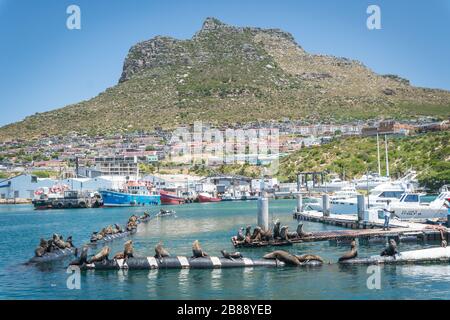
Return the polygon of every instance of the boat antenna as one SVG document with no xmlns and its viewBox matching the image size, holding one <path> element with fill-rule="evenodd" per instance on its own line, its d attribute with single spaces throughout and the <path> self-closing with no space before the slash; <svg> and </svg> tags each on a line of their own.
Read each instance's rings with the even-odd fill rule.
<svg viewBox="0 0 450 320">
<path fill-rule="evenodd" d="M 388 150 L 387 135 L 385 135 L 385 145 L 386 161 L 386 177 L 389 177 L 390 176 L 389 171 L 389 163 L 388 154 Z"/>
<path fill-rule="evenodd" d="M 380 152 L 379 139 L 379 135 L 377 132 L 377 151 L 378 167 L 378 173 L 381 178 L 381 169 Z"/>
</svg>

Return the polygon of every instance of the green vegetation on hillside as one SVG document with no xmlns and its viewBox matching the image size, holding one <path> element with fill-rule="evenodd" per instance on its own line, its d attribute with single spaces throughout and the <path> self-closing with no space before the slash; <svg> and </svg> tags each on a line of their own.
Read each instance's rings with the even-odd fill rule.
<svg viewBox="0 0 450 320">
<path fill-rule="evenodd" d="M 280 164 L 279 177 L 281 181 L 296 181 L 296 173 L 303 171 L 324 170 L 339 174 L 348 178 L 353 178 L 361 175 L 368 171 L 378 172 L 376 138 L 369 138 L 353 137 L 345 139 L 336 139 L 329 143 L 318 147 L 305 148 L 298 151 L 281 160 Z M 390 172 L 391 177 L 400 177 L 410 170 L 416 170 L 419 174 L 419 183 L 431 189 L 436 190 L 445 183 L 450 183 L 450 132 L 440 132 L 408 137 L 388 137 Z M 382 174 L 385 174 L 384 140 L 381 140 L 381 162 Z"/>
</svg>

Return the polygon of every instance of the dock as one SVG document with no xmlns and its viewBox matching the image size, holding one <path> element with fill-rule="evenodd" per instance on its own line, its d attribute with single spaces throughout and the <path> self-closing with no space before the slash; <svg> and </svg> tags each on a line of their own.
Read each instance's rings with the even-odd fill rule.
<svg viewBox="0 0 450 320">
<path fill-rule="evenodd" d="M 447 228 L 442 226 L 429 225 L 422 223 L 391 220 L 390 226 L 390 230 L 382 230 L 384 220 L 379 219 L 371 221 L 359 221 L 356 215 L 329 214 L 328 216 L 324 216 L 322 212 L 314 211 L 294 212 L 294 218 L 300 221 L 308 221 L 338 226 L 348 229 L 346 230 L 338 230 L 311 232 L 306 236 L 284 240 L 259 241 L 250 243 L 238 242 L 235 237 L 230 238 L 234 248 L 253 248 L 275 246 L 288 246 L 301 243 L 310 242 L 328 241 L 336 243 L 349 242 L 354 239 L 359 239 L 360 244 L 375 242 L 380 242 L 385 243 L 388 239 L 392 238 L 399 242 L 412 242 L 441 241 L 441 230 L 448 243 L 449 239 L 449 233 Z"/>
<path fill-rule="evenodd" d="M 369 221 L 358 221 L 358 217 L 354 215 L 329 214 L 328 216 L 324 216 L 322 212 L 314 211 L 294 212 L 294 218 L 300 221 L 309 221 L 321 223 L 343 227 L 352 230 L 342 230 L 313 232 L 310 236 L 301 238 L 302 242 L 323 241 L 332 240 L 337 242 L 353 239 L 360 239 L 368 242 L 376 240 L 384 240 L 387 238 L 393 238 L 400 242 L 408 240 L 425 241 L 441 241 L 441 230 L 448 242 L 449 235 L 448 228 L 441 226 L 428 225 L 423 223 L 402 221 L 393 219 L 390 223 L 390 230 L 382 230 L 384 221 L 380 219 Z"/>
</svg>

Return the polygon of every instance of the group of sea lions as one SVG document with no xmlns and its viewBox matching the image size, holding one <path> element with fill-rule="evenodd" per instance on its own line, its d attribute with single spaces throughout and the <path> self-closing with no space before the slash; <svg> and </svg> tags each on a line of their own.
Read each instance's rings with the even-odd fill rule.
<svg viewBox="0 0 450 320">
<path fill-rule="evenodd" d="M 89 246 L 84 246 L 81 253 L 79 258 L 71 262 L 71 265 L 77 265 L 90 264 L 96 262 L 103 262 L 109 260 L 110 248 L 107 246 L 103 247 L 99 252 L 90 258 L 87 257 Z M 134 257 L 134 251 L 133 244 L 132 240 L 128 240 L 124 245 L 124 250 L 119 252 L 114 255 L 113 259 L 119 260 L 120 259 L 126 259 Z M 206 257 L 209 255 L 202 249 L 198 240 L 195 240 L 192 245 L 192 259 Z M 161 241 L 154 247 L 155 253 L 154 257 L 162 261 L 161 259 L 166 257 L 170 257 L 170 253 L 164 248 Z M 224 250 L 221 251 L 223 257 L 231 260 L 243 258 L 242 254 L 238 252 L 230 253 Z"/>
<path fill-rule="evenodd" d="M 258 226 L 254 228 L 253 233 L 251 231 L 252 226 L 247 226 L 244 233 L 244 228 L 242 227 L 239 229 L 237 234 L 234 238 L 237 243 L 250 244 L 254 242 L 268 241 L 272 240 L 285 241 L 289 241 L 293 239 L 299 239 L 305 237 L 311 236 L 311 233 L 303 232 L 303 224 L 299 223 L 295 232 L 289 232 L 288 226 L 282 226 L 278 218 L 275 222 L 272 230 L 264 230 Z"/>
<path fill-rule="evenodd" d="M 63 235 L 59 235 L 55 233 L 56 234 L 53 234 L 52 238 L 48 240 L 42 239 L 41 237 L 39 246 L 35 249 L 35 256 L 37 257 L 41 257 L 48 253 L 63 249 L 72 248 L 73 248 L 72 236 L 70 236 L 64 241 Z"/>
<path fill-rule="evenodd" d="M 109 235 L 119 234 L 124 232 L 124 229 L 117 224 L 113 224 L 115 225 L 110 225 L 104 228 L 99 232 L 94 231 L 91 236 L 90 242 L 96 242 L 101 240 L 105 237 Z M 142 216 L 138 217 L 138 216 L 133 214 L 128 220 L 127 223 L 126 227 L 126 231 L 132 231 L 136 229 L 139 222 L 148 218 L 150 215 L 149 213 L 145 212 Z"/>
<path fill-rule="evenodd" d="M 94 231 L 91 236 L 90 240 L 91 242 L 95 242 L 101 240 L 105 237 L 109 235 L 113 235 L 115 234 L 122 233 L 123 231 L 122 227 L 121 227 L 117 224 L 113 224 L 115 225 L 110 225 L 104 228 L 99 232 Z"/>
<path fill-rule="evenodd" d="M 397 249 L 397 244 L 395 240 L 394 239 L 390 239 L 386 247 L 380 254 L 380 256 L 391 256 L 395 259 L 396 255 L 400 254 L 398 250 Z M 352 259 L 357 257 L 358 256 L 357 247 L 355 239 L 353 239 L 350 244 L 351 248 L 350 251 L 346 252 L 343 256 L 339 258 L 339 262 Z"/>
</svg>

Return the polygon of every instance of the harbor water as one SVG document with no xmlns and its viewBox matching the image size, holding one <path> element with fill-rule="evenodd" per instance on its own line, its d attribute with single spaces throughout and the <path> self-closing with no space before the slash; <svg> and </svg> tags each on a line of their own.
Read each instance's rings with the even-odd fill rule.
<svg viewBox="0 0 450 320">
<path fill-rule="evenodd" d="M 366 266 L 340 266 L 335 263 L 339 257 L 348 250 L 348 245 L 333 245 L 328 242 L 298 244 L 284 248 L 296 254 L 315 253 L 334 263 L 315 268 L 256 268 L 199 270 L 103 271 L 81 272 L 81 289 L 68 289 L 66 268 L 71 259 L 40 265 L 28 265 L 24 263 L 31 257 L 41 237 L 48 238 L 55 232 L 67 236 L 72 235 L 77 246 L 87 242 L 91 233 L 113 223 L 124 225 L 131 213 L 141 214 L 149 208 L 111 208 L 35 211 L 30 205 L 0 205 L 0 299 L 232 299 L 450 299 L 450 265 L 380 266 L 380 285 L 379 289 L 366 285 L 371 274 Z M 256 201 L 242 202 L 227 202 L 185 205 L 169 207 L 176 210 L 178 217 L 164 217 L 139 225 L 137 234 L 131 236 L 135 249 L 135 255 L 142 256 L 154 255 L 154 246 L 161 240 L 172 255 L 191 256 L 191 243 L 197 238 L 208 255 L 220 255 L 220 250 L 234 251 L 230 239 L 241 226 L 256 225 Z M 295 230 L 297 222 L 292 219 L 292 211 L 296 204 L 294 200 L 271 200 L 269 220 L 279 218 L 283 224 L 289 225 L 290 230 Z M 377 254 L 383 249 L 384 244 L 359 245 L 358 255 L 362 257 Z M 339 227 L 310 222 L 304 222 L 304 231 L 334 230 Z M 245 257 L 259 258 L 271 248 L 253 249 L 239 249 Z M 438 245 L 438 243 L 419 244 L 415 243 L 402 243 L 399 247 L 400 251 L 418 249 Z M 122 250 L 127 238 L 116 240 L 110 244 L 112 255 Z M 157 211 L 160 207 L 150 207 L 151 211 Z"/>
</svg>

